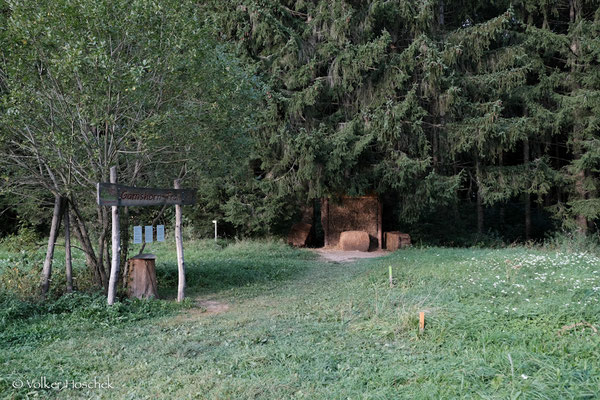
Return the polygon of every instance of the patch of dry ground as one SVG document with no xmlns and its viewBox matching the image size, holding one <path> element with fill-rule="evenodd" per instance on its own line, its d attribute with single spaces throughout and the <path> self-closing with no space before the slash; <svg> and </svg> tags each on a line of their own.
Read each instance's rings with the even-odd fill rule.
<svg viewBox="0 0 600 400">
<path fill-rule="evenodd" d="M 215 314 L 227 311 L 229 310 L 229 306 L 228 304 L 212 300 L 202 300 L 197 302 L 197 304 L 205 310 L 204 312 L 208 314 Z"/>
<path fill-rule="evenodd" d="M 318 249 L 313 250 L 322 257 L 323 260 L 330 262 L 352 262 L 360 259 L 382 257 L 391 254 L 391 252 L 382 250 L 373 251 L 369 252 L 353 251 L 346 251 L 340 250 L 333 248 L 322 248 Z"/>
<path fill-rule="evenodd" d="M 195 321 L 200 318 L 222 313 L 228 311 L 230 308 L 229 304 L 213 300 L 198 300 L 196 303 L 196 307 L 180 312 L 177 316 L 169 321 L 168 325 L 177 325 L 186 322 Z"/>
</svg>

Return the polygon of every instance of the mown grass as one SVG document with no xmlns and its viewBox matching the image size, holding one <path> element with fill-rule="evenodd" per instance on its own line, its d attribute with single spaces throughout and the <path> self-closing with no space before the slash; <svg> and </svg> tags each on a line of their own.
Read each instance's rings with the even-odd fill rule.
<svg viewBox="0 0 600 400">
<path fill-rule="evenodd" d="M 112 309 L 105 306 L 101 296 L 81 294 L 51 302 L 58 305 L 33 305 L 31 319 L 20 313 L 6 318 L 0 333 L 0 393 L 7 398 L 45 397 L 64 398 L 219 398 L 320 398 L 337 399 L 446 398 L 600 398 L 599 336 L 590 328 L 581 326 L 559 332 L 563 326 L 583 322 L 599 326 L 600 259 L 593 254 L 512 248 L 499 250 L 427 248 L 404 250 L 383 258 L 339 264 L 319 261 L 310 252 L 294 250 L 275 243 L 239 243 L 222 248 L 206 241 L 185 246 L 190 300 L 181 307 L 169 300 L 124 302 Z M 109 379 L 114 389 L 15 390 L 12 381 L 44 378 L 50 381 Z M 173 251 L 165 246 L 151 249 L 160 257 L 157 266 L 162 297 L 171 298 L 177 283 Z M 229 304 L 228 312 L 208 314 L 195 303 L 206 298 Z M 426 312 L 426 329 L 422 335 L 418 330 L 418 311 Z M 388 265 L 393 266 L 394 288 L 388 284 Z"/>
</svg>

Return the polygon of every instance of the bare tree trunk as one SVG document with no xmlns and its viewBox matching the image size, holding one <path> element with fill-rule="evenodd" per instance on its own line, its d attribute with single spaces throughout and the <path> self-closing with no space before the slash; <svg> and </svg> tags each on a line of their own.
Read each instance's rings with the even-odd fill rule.
<svg viewBox="0 0 600 400">
<path fill-rule="evenodd" d="M 378 241 L 378 248 L 379 250 L 383 249 L 383 223 L 382 219 L 383 211 L 383 206 L 382 202 L 380 198 L 378 198 L 378 204 L 377 217 L 378 225 L 377 229 Z"/>
<path fill-rule="evenodd" d="M 458 225 L 460 218 L 459 204 L 460 200 L 460 186 L 456 188 L 455 195 L 455 200 L 452 205 L 452 208 L 455 226 L 460 226 Z M 453 171 L 455 177 L 458 173 L 456 163 L 453 163 Z"/>
<path fill-rule="evenodd" d="M 580 170 L 575 175 L 575 190 L 578 199 L 583 200 L 587 198 L 587 192 L 585 186 L 586 170 Z M 578 159 L 582 157 L 582 149 L 578 135 L 578 130 L 581 129 L 578 125 L 577 113 L 575 113 L 574 118 L 573 130 L 574 154 L 575 159 Z M 571 61 L 571 71 L 574 75 L 577 71 L 577 59 L 580 52 L 580 45 L 579 40 L 575 37 L 571 43 L 570 47 L 573 59 Z M 576 24 L 580 19 L 581 5 L 578 0 L 569 0 L 570 10 L 570 24 Z M 578 233 L 587 234 L 588 232 L 588 221 L 586 215 L 579 214 L 575 216 Z M 580 86 L 577 81 L 574 82 L 572 90 L 578 90 Z"/>
<path fill-rule="evenodd" d="M 438 134 L 439 136 L 438 128 L 433 127 L 432 132 L 432 162 L 434 170 L 437 171 L 439 162 L 438 153 L 439 155 L 439 147 Z"/>
<path fill-rule="evenodd" d="M 120 237 L 119 214 L 118 206 L 112 206 L 112 257 L 110 279 L 108 289 L 108 304 L 110 305 L 114 304 L 116 293 L 119 274 L 120 258 Z M 116 167 L 112 166 L 110 170 L 110 182 L 117 184 L 117 172 Z"/>
<path fill-rule="evenodd" d="M 505 221 L 505 213 L 506 215 L 505 208 L 505 201 L 503 201 L 500 205 L 499 212 L 500 224 L 502 229 L 504 229 Z M 500 184 L 503 185 L 505 184 L 503 172 L 503 165 L 504 167 L 503 158 L 503 153 L 501 150 L 499 154 L 500 178 L 501 180 Z"/>
<path fill-rule="evenodd" d="M 575 188 L 579 199 L 587 199 L 587 193 L 584 184 L 585 176 L 585 172 L 586 171 L 582 170 L 577 172 L 576 177 Z M 577 214 L 576 219 L 577 229 L 579 233 L 586 235 L 588 232 L 588 220 L 586 216 L 581 214 Z"/>
<path fill-rule="evenodd" d="M 101 267 L 105 274 L 105 282 L 106 288 L 105 290 L 108 295 L 108 290 L 109 278 L 111 263 L 110 265 L 111 260 L 111 256 L 108 244 L 108 240 L 105 238 L 102 250 L 103 254 L 103 263 Z"/>
<path fill-rule="evenodd" d="M 479 235 L 483 234 L 484 226 L 484 213 L 482 196 L 481 185 L 481 166 L 478 154 L 476 157 L 476 175 L 477 191 L 476 195 L 477 215 L 477 231 Z"/>
<path fill-rule="evenodd" d="M 529 240 L 531 236 L 531 196 L 527 191 L 524 195 L 525 205 L 525 220 L 524 222 L 525 226 L 525 240 Z M 525 137 L 523 144 L 523 162 L 529 169 L 528 165 L 530 161 L 529 139 Z"/>
<path fill-rule="evenodd" d="M 46 297 L 49 287 L 52 269 L 52 264 L 56 239 L 57 239 L 60 222 L 61 204 L 62 200 L 59 195 L 55 195 L 55 200 L 50 233 L 48 241 L 47 251 L 43 267 L 41 290 L 42 298 Z"/>
<path fill-rule="evenodd" d="M 176 215 L 176 219 L 175 234 L 179 277 L 178 282 L 178 290 L 177 301 L 180 302 L 184 299 L 185 285 L 185 269 L 183 249 L 182 238 L 182 216 L 181 205 L 176 205 L 175 208 Z M 180 180 L 178 179 L 174 181 L 174 189 L 180 189 Z"/>
<path fill-rule="evenodd" d="M 129 235 L 129 212 L 128 207 L 123 207 L 123 225 L 121 230 L 122 234 L 121 241 L 121 250 L 120 265 L 123 272 L 123 282 L 125 283 L 126 276 L 127 270 L 127 264 L 129 245 L 130 236 Z"/>
<path fill-rule="evenodd" d="M 73 290 L 72 267 L 71 243 L 70 238 L 70 225 L 69 206 L 68 199 L 65 199 L 64 206 L 64 217 L 65 239 L 65 267 L 67 286 L 67 293 L 71 293 Z"/>
<path fill-rule="evenodd" d="M 324 233 L 324 247 L 328 247 L 330 243 L 329 242 L 329 202 L 328 198 L 323 198 L 321 204 L 321 220 L 322 226 Z"/>
<path fill-rule="evenodd" d="M 99 247 L 99 257 L 97 258 L 89 236 L 89 234 L 83 218 L 77 206 L 76 199 L 72 196 L 70 200 L 70 208 L 73 212 L 74 222 L 73 226 L 75 229 L 73 231 L 77 239 L 83 248 L 86 258 L 86 262 L 89 268 L 92 268 L 96 277 L 98 285 L 106 290 L 106 276 L 102 263 L 102 247 Z"/>
</svg>

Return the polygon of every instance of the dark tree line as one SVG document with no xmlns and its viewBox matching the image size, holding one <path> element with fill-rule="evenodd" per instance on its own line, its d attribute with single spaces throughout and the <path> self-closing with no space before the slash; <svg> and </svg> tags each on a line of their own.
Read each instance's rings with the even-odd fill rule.
<svg viewBox="0 0 600 400">
<path fill-rule="evenodd" d="M 19 204 L 17 215 L 40 219 L 35 205 L 44 200 L 46 216 L 56 195 L 70 199 L 72 211 L 78 210 L 89 235 L 96 259 L 108 260 L 106 212 L 93 205 L 93 182 L 107 180 L 108 168 L 116 162 L 128 183 L 156 185 L 182 175 L 201 191 L 191 222 L 208 233 L 216 216 L 230 235 L 259 235 L 287 230 L 300 206 L 325 196 L 377 193 L 384 199 L 387 228 L 438 230 L 440 222 L 480 233 L 517 221 L 520 240 L 539 235 L 542 218 L 549 228 L 595 233 L 600 211 L 598 192 L 600 155 L 600 4 L 599 0 L 448 1 L 324 1 L 233 0 L 161 5 L 120 2 L 3 2 L 1 75 L 0 168 L 5 205 Z M 14 207 L 0 218 L 16 218 Z"/>
<path fill-rule="evenodd" d="M 214 24 L 224 37 L 237 43 L 241 56 L 256 66 L 271 90 L 256 151 L 255 174 L 264 180 L 261 198 L 287 195 L 301 202 L 324 196 L 378 192 L 395 213 L 388 223 L 399 225 L 420 220 L 433 213 L 450 222 L 464 217 L 465 206 L 473 205 L 477 223 L 472 227 L 481 233 L 490 228 L 484 217 L 493 213 L 501 222 L 518 202 L 523 240 L 532 236 L 532 207 L 555 218 L 554 226 L 586 233 L 595 229 L 600 213 L 598 194 L 600 155 L 600 2 L 596 0 L 463 1 L 438 0 L 426 1 L 261 1 L 214 2 L 211 8 Z"/>
</svg>

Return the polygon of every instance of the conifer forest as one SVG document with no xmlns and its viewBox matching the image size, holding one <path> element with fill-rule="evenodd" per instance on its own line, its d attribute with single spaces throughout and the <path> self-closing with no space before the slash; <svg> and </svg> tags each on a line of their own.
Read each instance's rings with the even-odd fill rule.
<svg viewBox="0 0 600 400">
<path fill-rule="evenodd" d="M 384 228 L 409 230 L 427 243 L 468 246 L 478 240 L 539 241 L 557 232 L 597 233 L 600 204 L 598 197 L 600 150 L 599 124 L 600 91 L 600 9 L 597 0 L 533 1 L 264 1 L 150 2 L 2 2 L 0 83 L 2 112 L 0 122 L 2 234 L 14 234 L 20 228 L 46 231 L 55 197 L 69 198 L 77 220 L 94 219 L 101 228 L 108 219 L 89 196 L 96 182 L 107 181 L 110 165 L 117 165 L 124 182 L 149 185 L 184 177 L 191 187 L 199 187 L 200 199 L 191 218 L 199 233 L 210 234 L 210 215 L 219 217 L 228 236 L 246 237 L 283 234 L 297 216 L 299 207 L 328 196 L 378 194 L 384 203 Z M 102 236 L 102 228 L 88 235 Z"/>
<path fill-rule="evenodd" d="M 0 399 L 598 399 L 600 393 L 600 0 L 0 0 Z"/>
</svg>

